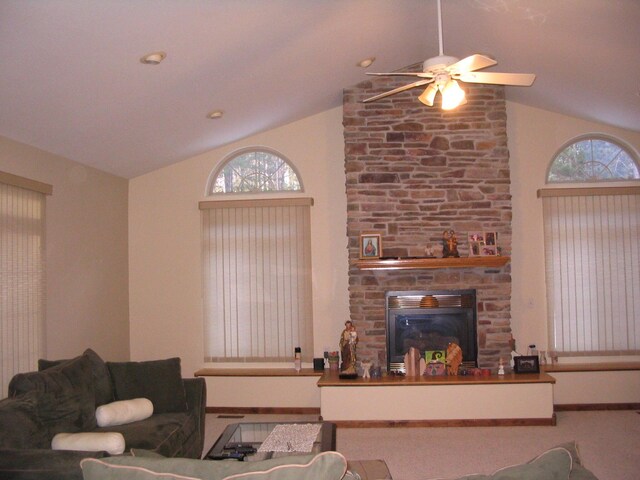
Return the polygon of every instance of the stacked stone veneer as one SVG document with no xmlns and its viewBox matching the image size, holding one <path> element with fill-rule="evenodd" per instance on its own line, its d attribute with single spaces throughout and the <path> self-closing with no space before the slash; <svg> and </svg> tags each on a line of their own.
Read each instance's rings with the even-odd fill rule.
<svg viewBox="0 0 640 480">
<path fill-rule="evenodd" d="M 359 257 L 359 237 L 361 233 L 380 232 L 384 257 L 424 256 L 426 246 L 441 245 L 442 231 L 451 228 L 457 232 L 460 256 L 468 256 L 467 231 L 498 231 L 498 244 L 504 256 L 511 254 L 511 222 L 512 212 L 506 126 L 507 121 L 503 87 L 465 84 L 468 103 L 452 112 L 441 111 L 439 94 L 434 107 L 423 106 L 417 98 L 423 89 L 418 88 L 364 105 L 362 99 L 412 81 L 396 77 L 364 82 L 344 91 L 343 115 L 345 146 L 345 162 L 348 215 L 350 317 L 359 333 L 358 358 L 386 367 L 385 291 L 397 290 L 477 289 L 479 367 L 497 368 L 500 358 L 510 359 L 510 304 L 511 286 L 510 265 L 500 268 L 455 268 L 412 270 L 360 270 L 353 264 Z"/>
</svg>

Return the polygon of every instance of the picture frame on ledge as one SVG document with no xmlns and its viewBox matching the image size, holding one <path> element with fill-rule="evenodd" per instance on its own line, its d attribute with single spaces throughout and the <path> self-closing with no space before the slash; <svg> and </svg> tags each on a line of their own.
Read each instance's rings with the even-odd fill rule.
<svg viewBox="0 0 640 480">
<path fill-rule="evenodd" d="M 469 232 L 467 237 L 469 246 L 469 257 L 484 256 L 496 256 L 500 255 L 500 251 L 497 245 L 498 241 L 498 232 L 490 231 L 492 232 Z"/>
<path fill-rule="evenodd" d="M 514 372 L 518 374 L 523 373 L 540 373 L 539 357 L 535 355 L 533 356 L 517 356 L 513 357 L 514 363 Z"/>
<path fill-rule="evenodd" d="M 360 259 L 378 259 L 382 257 L 382 244 L 381 235 L 378 233 L 364 233 L 360 235 L 360 240 L 359 255 Z"/>
</svg>

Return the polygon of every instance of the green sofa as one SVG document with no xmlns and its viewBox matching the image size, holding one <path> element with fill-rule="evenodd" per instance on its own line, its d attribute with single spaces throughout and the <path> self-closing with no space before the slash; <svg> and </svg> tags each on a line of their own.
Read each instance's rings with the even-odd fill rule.
<svg viewBox="0 0 640 480">
<path fill-rule="evenodd" d="M 89 349 L 80 356 L 72 359 L 54 361 L 40 360 L 38 372 L 21 373 L 14 376 L 9 385 L 9 396 L 0 402 L 0 479 L 82 479 L 80 461 L 84 458 L 104 458 L 109 455 L 105 451 L 52 450 L 51 443 L 54 436 L 59 433 L 98 432 L 119 432 L 124 437 L 125 455 L 133 448 L 140 448 L 168 457 L 200 458 L 203 450 L 206 400 L 206 387 L 203 378 L 181 378 L 180 358 L 142 362 L 105 362 L 93 351 Z M 116 426 L 98 427 L 96 419 L 96 408 L 118 400 L 128 400 L 141 397 L 148 398 L 153 405 L 153 414 L 145 419 Z"/>
<path fill-rule="evenodd" d="M 82 460 L 81 465 L 85 480 L 178 480 L 191 479 L 216 480 L 360 480 L 359 474 L 349 471 L 347 461 L 343 455 L 337 452 L 323 452 L 319 454 L 285 457 L 269 460 L 253 462 L 240 462 L 233 460 L 216 461 L 181 459 L 168 459 L 149 452 L 135 452 L 134 456 L 97 459 L 93 458 Z M 461 477 L 457 480 L 598 480 L 595 476 L 583 466 L 574 443 L 569 443 L 548 450 L 527 463 L 503 468 L 489 475 L 472 475 Z"/>
</svg>

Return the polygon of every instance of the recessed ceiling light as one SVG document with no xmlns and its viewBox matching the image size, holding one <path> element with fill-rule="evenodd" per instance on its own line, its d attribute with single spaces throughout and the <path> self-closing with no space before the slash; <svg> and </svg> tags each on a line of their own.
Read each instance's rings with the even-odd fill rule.
<svg viewBox="0 0 640 480">
<path fill-rule="evenodd" d="M 362 68 L 366 68 L 370 66 L 374 63 L 375 59 L 375 57 L 370 57 L 360 61 L 356 64 L 357 66 Z"/>
<path fill-rule="evenodd" d="M 140 62 L 144 64 L 157 65 L 161 63 L 166 57 L 166 53 L 161 51 L 157 51 L 159 52 L 154 52 L 146 55 L 140 58 Z"/>
<path fill-rule="evenodd" d="M 211 111 L 211 112 L 207 114 L 207 118 L 212 119 L 218 119 L 222 117 L 224 113 L 222 110 L 214 110 L 216 111 Z"/>
</svg>

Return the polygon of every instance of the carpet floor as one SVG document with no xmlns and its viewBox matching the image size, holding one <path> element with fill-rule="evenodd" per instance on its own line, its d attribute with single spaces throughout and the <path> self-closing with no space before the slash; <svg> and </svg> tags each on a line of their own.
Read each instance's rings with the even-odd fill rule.
<svg viewBox="0 0 640 480">
<path fill-rule="evenodd" d="M 557 412 L 557 426 L 525 427 L 464 427 L 430 428 L 337 428 L 337 450 L 350 460 L 382 459 L 386 461 L 394 480 L 424 480 L 440 478 L 446 479 L 473 473 L 490 473 L 505 466 L 526 462 L 547 449 L 566 442 L 576 441 L 584 464 L 589 469 L 601 480 L 640 480 L 640 415 L 638 411 L 611 411 Z M 216 414 L 207 414 L 206 423 L 205 452 L 209 449 L 228 423 L 262 421 L 315 421 L 318 417 L 306 415 L 245 415 L 240 418 L 221 418 Z"/>
</svg>

